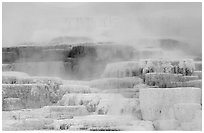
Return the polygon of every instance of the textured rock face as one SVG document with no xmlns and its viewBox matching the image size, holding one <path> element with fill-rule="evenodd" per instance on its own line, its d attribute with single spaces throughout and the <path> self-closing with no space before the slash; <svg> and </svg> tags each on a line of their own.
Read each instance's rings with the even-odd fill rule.
<svg viewBox="0 0 204 133">
<path fill-rule="evenodd" d="M 181 81 L 179 82 L 183 81 L 182 75 L 180 74 L 163 73 L 148 73 L 146 74 L 145 75 L 145 83 L 148 85 L 153 86 L 157 86 L 161 88 L 170 87 L 170 84 L 173 82 L 177 82 Z"/>
<path fill-rule="evenodd" d="M 172 70 L 173 66 L 175 65 L 179 65 L 177 64 L 179 63 L 177 61 L 172 62 L 174 61 L 167 60 L 147 59 L 143 59 L 145 60 L 141 60 L 140 63 L 143 69 L 143 73 L 145 73 L 143 74 L 151 72 L 164 73 L 175 73 Z M 177 63 L 175 64 L 173 63 L 175 62 L 177 62 Z"/>
<path fill-rule="evenodd" d="M 42 84 L 55 85 L 62 85 L 62 80 L 60 78 L 54 77 L 40 77 L 32 76 L 32 77 L 25 73 L 21 72 L 14 71 L 10 71 L 8 72 L 3 72 L 2 75 L 2 83 L 7 84 L 31 84 L 38 83 Z"/>
<path fill-rule="evenodd" d="M 48 91 L 48 87 L 45 85 L 27 84 L 19 84 L 21 85 L 13 84 L 3 84 L 2 87 L 2 97 L 3 99 L 8 98 L 20 98 L 20 100 L 24 108 L 39 108 L 49 104 L 50 102 L 50 92 Z"/>
<path fill-rule="evenodd" d="M 7 98 L 3 99 L 3 106 L 2 104 L 3 108 L 2 106 L 3 110 L 8 111 L 17 110 L 25 108 L 20 98 Z"/>
<path fill-rule="evenodd" d="M 119 78 L 124 77 L 141 76 L 147 73 L 154 73 L 152 72 L 161 73 L 165 73 L 180 74 L 188 76 L 192 75 L 193 71 L 194 71 L 195 67 L 193 60 L 188 59 L 179 61 L 165 60 L 157 60 L 148 59 L 144 60 L 136 61 L 131 61 L 121 62 L 111 63 L 107 65 L 102 76 L 105 77 L 117 77 Z"/>
<path fill-rule="evenodd" d="M 123 62 L 111 63 L 107 65 L 102 76 L 105 77 L 116 77 L 120 78 L 125 77 L 140 76 L 141 76 L 142 72 L 141 70 L 142 70 L 140 66 L 140 63 L 136 61 L 130 61 L 128 62 Z"/>
<path fill-rule="evenodd" d="M 156 86 L 160 88 L 167 88 L 184 87 L 196 87 L 201 88 L 202 84 L 201 81 L 198 76 L 183 76 L 180 74 L 163 73 L 148 73 L 146 74 L 145 75 L 145 83 L 148 85 L 152 86 Z"/>
<path fill-rule="evenodd" d="M 64 106 L 71 106 L 80 105 L 84 105 L 89 112 L 95 112 L 96 108 L 99 103 L 100 99 L 99 95 L 93 93 L 91 94 L 83 94 L 75 93 L 77 94 L 71 93 L 73 94 L 68 94 L 64 95 L 60 101 L 58 103 L 59 105 Z"/>
<path fill-rule="evenodd" d="M 141 89 L 140 92 L 140 98 L 139 96 L 140 102 L 140 107 L 142 112 L 142 116 L 144 120 L 149 120 L 168 119 L 174 117 L 173 110 L 173 105 L 179 103 L 196 103 L 200 104 L 201 100 L 201 89 L 199 88 L 195 88 L 191 87 L 187 88 L 185 87 L 183 88 L 155 88 Z"/>
<path fill-rule="evenodd" d="M 45 85 L 48 92 L 49 92 L 50 100 L 52 103 L 56 103 L 59 99 L 57 95 L 57 90 L 58 90 L 60 85 L 62 84 L 62 80 L 60 78 L 52 77 L 33 77 L 26 75 L 23 74 L 25 73 L 11 72 L 5 72 L 5 74 L 3 74 L 2 80 L 3 84 L 9 84 L 14 86 L 16 85 L 17 87 L 21 85 L 24 86 L 28 85 L 28 86 L 32 84 L 41 85 Z"/>
<path fill-rule="evenodd" d="M 155 72 L 158 73 L 169 73 L 180 74 L 188 76 L 192 75 L 192 74 L 195 69 L 195 65 L 193 61 L 194 60 L 189 59 L 177 60 L 173 60 L 153 59 L 145 59 L 140 61 L 141 63 L 141 67 L 143 68 L 143 72 L 144 74 L 147 73 Z"/>
</svg>

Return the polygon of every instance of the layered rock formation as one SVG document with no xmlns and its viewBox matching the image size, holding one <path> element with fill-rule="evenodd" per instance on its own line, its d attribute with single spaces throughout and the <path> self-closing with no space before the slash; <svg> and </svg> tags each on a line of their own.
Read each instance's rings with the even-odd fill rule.
<svg viewBox="0 0 204 133">
<path fill-rule="evenodd" d="M 171 60 L 152 59 L 136 60 L 129 60 L 134 56 L 131 47 L 110 45 L 97 45 L 89 44 L 85 45 L 69 46 L 60 44 L 56 46 L 33 46 L 6 48 L 3 49 L 3 63 L 8 63 L 2 65 L 3 70 L 2 77 L 2 90 L 3 130 L 78 130 L 101 131 L 156 130 L 202 130 L 202 75 L 201 62 L 195 62 L 191 59 Z M 78 79 L 82 79 L 86 78 L 86 81 L 78 80 L 73 80 L 74 78 Z M 72 77 L 72 80 L 67 80 L 65 76 Z M 98 79 L 91 79 L 96 76 Z"/>
</svg>

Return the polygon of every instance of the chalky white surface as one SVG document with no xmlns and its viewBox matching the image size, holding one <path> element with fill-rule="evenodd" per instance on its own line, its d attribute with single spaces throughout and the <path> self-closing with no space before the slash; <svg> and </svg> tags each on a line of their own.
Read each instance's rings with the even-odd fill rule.
<svg viewBox="0 0 204 133">
<path fill-rule="evenodd" d="M 181 122 L 189 122 L 193 120 L 195 116 L 195 114 L 197 110 L 201 110 L 201 105 L 197 103 L 179 103 L 174 105 L 174 110 L 175 118 Z"/>
<path fill-rule="evenodd" d="M 140 101 L 140 105 L 142 113 L 143 119 L 146 120 L 155 120 L 167 118 L 173 118 L 174 114 L 173 113 L 172 114 L 173 110 L 172 108 L 174 104 L 181 103 L 196 103 L 200 104 L 201 100 L 201 89 L 199 88 L 188 87 L 184 87 L 182 88 L 155 88 L 141 89 L 140 92 L 140 98 L 139 96 Z"/>
</svg>

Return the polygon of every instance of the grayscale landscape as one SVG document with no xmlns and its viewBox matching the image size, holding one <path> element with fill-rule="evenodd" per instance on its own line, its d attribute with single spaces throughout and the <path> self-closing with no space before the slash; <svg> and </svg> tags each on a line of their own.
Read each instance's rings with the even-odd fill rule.
<svg viewBox="0 0 204 133">
<path fill-rule="evenodd" d="M 57 3 L 45 2 L 22 3 L 2 2 L 2 17 L 3 28 L 2 37 L 2 130 L 7 131 L 50 130 L 87 131 L 151 131 L 160 130 L 167 131 L 171 130 L 186 131 L 202 131 L 202 3 L 197 2 L 187 3 L 171 3 L 129 2 L 93 3 L 89 2 L 83 3 L 78 2 L 74 3 L 69 2 L 65 3 L 55 2 Z"/>
</svg>

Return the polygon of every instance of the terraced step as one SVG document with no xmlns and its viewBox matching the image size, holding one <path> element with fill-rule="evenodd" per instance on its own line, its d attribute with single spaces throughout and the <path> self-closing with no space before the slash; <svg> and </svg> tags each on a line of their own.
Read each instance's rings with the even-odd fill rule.
<svg viewBox="0 0 204 133">
<path fill-rule="evenodd" d="M 3 72 L 2 75 L 2 83 L 5 84 L 31 84 L 38 83 L 42 84 L 55 85 L 62 85 L 62 80 L 60 78 L 54 77 L 43 77 L 29 76 L 28 74 L 21 72 L 14 71 L 12 71 L 7 72 Z"/>
<path fill-rule="evenodd" d="M 31 118 L 15 120 L 3 120 L 3 130 L 9 130 L 7 131 L 18 130 L 66 130 L 75 131 L 86 130 L 93 131 L 97 130 L 104 131 L 123 131 L 128 130 L 132 131 L 137 130 L 154 130 L 153 124 L 151 121 L 147 121 L 135 120 L 130 117 L 119 116 L 109 115 L 87 115 L 85 116 L 76 116 L 72 119 L 62 119 L 60 120 L 48 118 Z M 5 116 L 5 111 L 4 114 Z"/>
<path fill-rule="evenodd" d="M 68 93 L 70 94 L 65 94 L 62 98 L 58 103 L 58 105 L 65 106 L 73 106 L 84 105 L 89 112 L 95 112 L 96 110 L 97 105 L 99 104 L 100 98 L 98 94 L 94 93 L 82 94 L 84 93 Z"/>
<path fill-rule="evenodd" d="M 173 109 L 174 104 L 181 103 L 196 103 L 201 104 L 201 96 L 202 96 L 200 88 L 188 87 L 184 87 L 182 88 L 155 88 L 141 89 L 140 92 L 140 98 L 139 96 L 140 102 L 140 106 L 142 113 L 142 118 L 145 120 L 150 120 L 167 119 L 174 118 Z"/>
<path fill-rule="evenodd" d="M 43 112 L 49 114 L 45 117 L 47 118 L 51 118 L 55 117 L 56 119 L 56 116 L 62 115 L 77 116 L 89 115 L 89 113 L 86 108 L 86 107 L 82 105 L 83 106 L 78 105 L 80 106 L 46 106 L 42 108 Z"/>
<path fill-rule="evenodd" d="M 163 73 L 162 73 L 149 73 L 145 74 L 145 84 L 149 85 L 150 86 L 157 86 L 161 88 L 164 87 L 164 88 L 168 86 L 166 85 L 169 84 L 171 82 L 182 82 L 183 80 L 182 75 L 180 74 Z"/>
<path fill-rule="evenodd" d="M 106 130 L 122 131 L 125 130 L 154 130 L 152 122 L 148 121 L 133 120 L 131 117 L 126 117 L 110 115 L 88 115 L 90 116 L 76 117 L 74 119 L 64 120 L 60 120 L 56 121 L 52 124 L 54 129 L 59 130 L 90 130 L 99 129 L 103 131 Z M 63 127 L 68 127 L 66 128 L 61 128 Z"/>
<path fill-rule="evenodd" d="M 199 80 L 199 77 L 197 76 L 183 76 L 183 82 L 195 80 Z"/>
<path fill-rule="evenodd" d="M 197 87 L 201 88 L 202 85 L 201 81 L 198 76 L 183 76 L 180 74 L 163 73 L 147 73 L 149 74 L 145 74 L 145 84 L 149 85 L 150 86 L 156 86 L 160 88 L 166 88 L 183 87 Z"/>
<path fill-rule="evenodd" d="M 102 91 L 104 93 L 118 93 L 127 98 L 139 98 L 139 89 L 137 88 L 120 88 L 118 89 L 110 89 Z"/>
<path fill-rule="evenodd" d="M 4 120 L 3 129 L 5 131 L 17 131 L 32 130 L 44 130 L 48 127 L 46 126 L 51 124 L 52 123 L 53 123 L 54 120 L 45 118 L 27 118 L 29 119 L 21 120 Z"/>
<path fill-rule="evenodd" d="M 143 80 L 141 78 L 137 77 L 126 77 L 122 78 L 104 78 L 90 81 L 90 87 L 102 89 L 108 89 L 123 88 L 132 88 L 136 85 L 144 83 L 143 82 Z"/>
<path fill-rule="evenodd" d="M 123 62 L 109 63 L 106 67 L 102 76 L 105 78 L 112 77 L 122 78 L 125 77 L 140 76 L 142 75 L 142 67 L 141 67 L 139 62 L 137 61 L 125 61 Z"/>
<path fill-rule="evenodd" d="M 139 93 L 140 89 L 150 88 L 149 87 L 149 86 L 145 84 L 137 84 L 139 85 L 135 85 L 134 88 L 123 88 L 111 89 L 103 90 L 102 93 L 118 93 L 125 97 L 126 98 L 139 98 Z"/>
<path fill-rule="evenodd" d="M 9 105 L 11 101 L 9 102 L 7 98 L 19 98 L 18 101 L 19 101 L 19 105 L 23 105 L 23 108 L 38 108 L 42 107 L 46 105 L 49 105 L 51 100 L 51 93 L 48 89 L 47 85 L 39 84 L 3 84 L 2 87 L 2 98 L 3 98 L 5 102 L 3 102 L 3 110 L 7 110 Z M 19 108 L 21 108 L 20 106 Z"/>
<path fill-rule="evenodd" d="M 58 105 L 65 106 L 73 106 L 84 105 L 89 112 L 92 113 L 92 112 L 98 114 L 111 114 L 126 115 L 130 115 L 134 118 L 137 119 L 141 119 L 141 113 L 139 105 L 139 99 L 135 98 L 126 98 L 121 95 L 122 94 L 116 93 L 97 93 L 81 94 L 77 93 L 75 94 L 68 94 L 64 95 L 62 99 L 58 102 Z"/>
<path fill-rule="evenodd" d="M 60 85 L 59 88 L 58 93 L 60 97 L 61 97 L 67 93 L 96 93 L 101 91 L 95 88 L 90 88 L 89 86 L 85 85 Z"/>
</svg>

